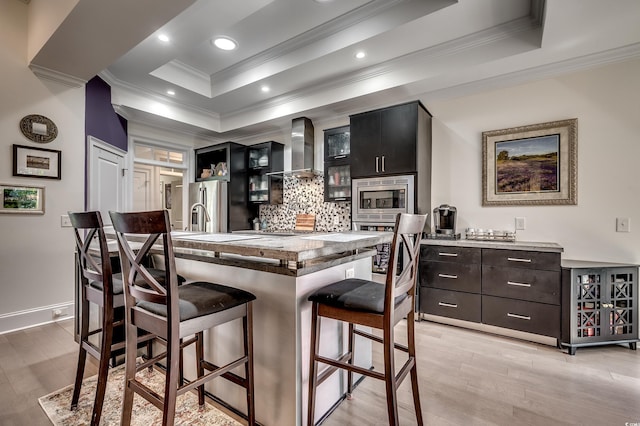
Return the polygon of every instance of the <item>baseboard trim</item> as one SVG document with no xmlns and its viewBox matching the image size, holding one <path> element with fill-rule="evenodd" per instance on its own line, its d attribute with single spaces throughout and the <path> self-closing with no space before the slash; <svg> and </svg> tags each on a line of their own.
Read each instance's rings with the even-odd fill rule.
<svg viewBox="0 0 640 426">
<path fill-rule="evenodd" d="M 18 311 L 0 315 L 0 334 L 3 334 L 28 328 L 41 325 L 69 319 L 74 317 L 74 302 L 67 302 L 58 304 L 40 307 L 28 310 Z"/>
</svg>

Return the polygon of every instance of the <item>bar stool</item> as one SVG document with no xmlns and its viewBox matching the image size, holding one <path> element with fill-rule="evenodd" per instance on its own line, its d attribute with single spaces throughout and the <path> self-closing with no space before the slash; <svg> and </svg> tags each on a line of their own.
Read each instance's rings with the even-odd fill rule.
<svg viewBox="0 0 640 426">
<path fill-rule="evenodd" d="M 124 324 L 124 320 L 114 321 L 114 309 L 125 306 L 121 274 L 112 274 L 111 260 L 104 232 L 102 218 L 98 211 L 86 212 L 68 213 L 75 235 L 78 265 L 80 273 L 80 343 L 76 375 L 71 403 L 72 411 L 77 408 L 86 362 L 87 352 L 99 361 L 98 378 L 91 419 L 91 425 L 99 425 L 106 387 L 109 362 L 112 352 L 125 348 L 125 341 L 113 343 L 113 328 Z M 90 303 L 95 304 L 99 310 L 100 327 L 89 330 L 89 315 Z M 102 333 L 100 347 L 91 342 L 89 337 Z M 150 341 L 152 336 L 140 336 L 136 342 Z M 153 275 L 160 276 L 165 272 L 153 270 Z M 147 356 L 152 353 L 149 345 Z"/>
<path fill-rule="evenodd" d="M 385 381 L 389 425 L 399 425 L 396 390 L 403 380 L 410 372 L 417 425 L 423 425 L 419 396 L 414 333 L 414 299 L 421 238 L 427 215 L 399 214 L 396 219 L 395 229 L 391 249 L 389 265 L 384 285 L 372 281 L 350 278 L 329 285 L 319 289 L 309 296 L 308 300 L 312 302 L 310 371 L 309 380 L 308 425 L 314 425 L 314 418 L 316 387 L 340 368 L 348 371 L 347 391 L 349 396 L 353 390 L 353 372 Z M 320 321 L 321 317 L 330 318 L 348 323 L 348 351 L 334 360 L 317 354 L 320 344 Z M 383 344 L 384 372 L 379 372 L 354 365 L 354 346 L 355 334 Z M 396 343 L 394 339 L 394 326 L 405 317 L 407 322 L 407 346 Z M 409 354 L 407 360 L 397 374 L 394 361 L 394 348 Z M 382 338 L 370 333 L 355 328 L 355 324 L 382 330 Z M 318 376 L 318 363 L 328 364 L 327 368 Z M 398 272 L 398 258 L 403 260 L 402 272 Z"/>
<path fill-rule="evenodd" d="M 220 376 L 245 388 L 246 392 L 248 424 L 255 425 L 253 363 L 252 301 L 256 299 L 252 293 L 214 283 L 197 281 L 178 287 L 175 261 L 168 212 L 158 211 L 131 213 L 110 212 L 118 243 L 124 279 L 126 335 L 125 388 L 121 424 L 129 425 L 131 421 L 134 392 L 138 394 L 163 411 L 162 425 L 173 425 L 176 407 L 176 397 L 197 387 L 199 404 L 204 405 L 204 383 Z M 242 319 L 244 352 L 239 358 L 220 367 L 204 359 L 203 331 L 236 319 Z M 167 348 L 166 352 L 136 366 L 135 336 L 140 328 L 156 335 Z M 135 377 L 136 372 L 158 361 L 166 357 L 166 375 L 164 396 L 158 395 Z M 162 244 L 162 255 L 168 275 L 168 283 L 165 288 L 157 282 L 140 260 L 149 253 L 159 239 Z M 195 342 L 197 378 L 184 386 L 179 381 L 179 350 Z M 144 242 L 137 253 L 131 246 L 131 237 L 142 237 Z M 245 378 L 230 371 L 244 364 Z M 143 278 L 146 286 L 142 286 L 132 278 L 136 273 Z"/>
</svg>

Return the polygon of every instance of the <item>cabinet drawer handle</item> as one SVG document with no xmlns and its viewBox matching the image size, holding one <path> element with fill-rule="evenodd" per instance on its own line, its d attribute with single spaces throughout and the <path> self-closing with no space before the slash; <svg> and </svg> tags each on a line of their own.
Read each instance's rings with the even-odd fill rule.
<svg viewBox="0 0 640 426">
<path fill-rule="evenodd" d="M 531 263 L 532 260 L 531 259 L 515 258 L 507 257 L 508 261 L 520 262 L 527 263 Z"/>
<path fill-rule="evenodd" d="M 380 157 L 376 156 L 376 173 L 380 172 L 379 171 L 379 158 Z"/>
<path fill-rule="evenodd" d="M 347 199 L 343 197 L 341 198 L 335 198 L 332 200 L 337 201 L 343 201 L 347 200 Z"/>
<path fill-rule="evenodd" d="M 438 255 L 441 256 L 453 257 L 457 257 L 458 255 L 457 253 L 439 252 L 438 251 Z"/>
<path fill-rule="evenodd" d="M 507 281 L 507 283 L 508 285 L 524 287 L 531 287 L 531 284 L 527 283 L 521 283 L 517 282 Z"/>
<path fill-rule="evenodd" d="M 453 304 L 442 302 L 438 302 L 438 305 L 441 306 L 446 307 L 457 308 L 458 306 L 457 304 Z"/>
<path fill-rule="evenodd" d="M 332 157 L 335 159 L 340 159 L 345 158 L 348 156 L 346 155 L 339 155 Z"/>
<path fill-rule="evenodd" d="M 444 278 L 457 279 L 458 277 L 457 275 L 445 274 L 438 274 L 439 277 Z"/>
<path fill-rule="evenodd" d="M 531 317 L 529 316 L 520 315 L 511 313 L 507 313 L 507 316 L 513 318 L 521 319 L 526 320 L 531 320 Z"/>
<path fill-rule="evenodd" d="M 382 160 L 381 162 L 382 168 L 382 172 L 385 172 L 385 156 L 382 156 Z"/>
</svg>

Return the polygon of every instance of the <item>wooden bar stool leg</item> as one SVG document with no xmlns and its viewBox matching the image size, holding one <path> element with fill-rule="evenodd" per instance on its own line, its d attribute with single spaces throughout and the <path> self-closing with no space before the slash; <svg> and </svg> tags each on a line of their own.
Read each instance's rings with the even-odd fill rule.
<svg viewBox="0 0 640 426">
<path fill-rule="evenodd" d="M 320 321 L 318 317 L 318 307 L 317 303 L 312 303 L 311 332 L 310 364 L 309 385 L 308 410 L 307 426 L 314 426 L 315 398 L 318 367 L 316 360 L 316 355 L 319 344 L 320 336 Z"/>
<path fill-rule="evenodd" d="M 387 404 L 389 425 L 395 426 L 399 425 L 397 406 L 396 383 L 395 377 L 394 350 L 394 337 L 393 328 L 389 325 L 385 325 L 383 334 L 384 336 L 383 348 L 384 368 Z"/>
<path fill-rule="evenodd" d="M 129 383 L 135 378 L 136 364 L 137 340 L 137 329 L 128 319 L 127 321 L 125 336 L 125 380 L 122 411 L 121 416 L 121 425 L 126 426 L 130 425 L 132 413 L 134 392 Z M 125 315 L 130 315 L 129 310 L 126 310 Z"/>
<path fill-rule="evenodd" d="M 101 356 L 99 362 L 99 366 L 97 386 L 92 414 L 91 425 L 98 426 L 102 411 L 107 382 L 109 363 L 111 355 L 111 348 L 113 333 L 113 306 L 106 306 L 103 315 L 101 350 Z"/>
<path fill-rule="evenodd" d="M 167 360 L 167 365 L 163 414 L 163 426 L 173 425 L 175 414 L 178 385 L 180 377 L 180 339 L 176 338 L 172 338 L 170 334 L 168 337 Z"/>
<path fill-rule="evenodd" d="M 407 328 L 408 354 L 411 359 L 413 359 L 413 366 L 410 371 L 411 377 L 411 381 L 414 404 L 416 414 L 417 424 L 419 426 L 423 426 L 423 421 L 420 401 L 418 383 L 417 366 L 415 346 L 415 333 L 414 335 L 415 328 L 414 313 L 412 312 L 407 315 Z"/>
<path fill-rule="evenodd" d="M 252 426 L 255 425 L 255 400 L 254 379 L 253 370 L 254 372 L 253 357 L 253 329 L 252 306 L 252 301 L 247 304 L 247 315 L 243 318 L 244 338 L 244 352 L 247 357 L 247 361 L 245 364 L 245 373 L 247 389 L 247 403 L 248 425 Z"/>
<path fill-rule="evenodd" d="M 202 362 L 204 359 L 204 349 L 203 332 L 199 332 L 196 336 L 196 360 L 197 376 L 198 378 L 203 377 L 205 373 L 204 368 Z M 202 385 L 198 386 L 198 401 L 200 408 L 204 407 L 205 402 L 204 385 L 203 383 Z M 181 372 L 180 377 L 180 384 L 182 385 L 183 378 L 183 374 L 182 370 L 183 368 L 182 361 L 183 357 L 181 352 L 181 357 L 180 355 L 181 363 L 180 368 Z"/>
<path fill-rule="evenodd" d="M 354 351 L 355 345 L 354 323 L 349 323 L 348 330 L 349 335 L 348 338 L 348 350 L 350 355 L 348 361 L 349 364 L 353 365 L 355 357 Z M 352 398 L 353 386 L 353 371 L 348 369 L 347 380 L 347 398 L 350 399 Z"/>
<path fill-rule="evenodd" d="M 81 312 L 80 349 L 79 347 L 78 362 L 76 372 L 76 376 L 74 385 L 74 389 L 71 402 L 71 409 L 73 410 L 77 408 L 77 406 L 81 389 L 85 366 L 87 353 L 84 343 L 88 337 L 89 319 L 89 304 L 84 294 L 82 298 Z M 83 294 L 85 290 L 83 285 Z"/>
</svg>

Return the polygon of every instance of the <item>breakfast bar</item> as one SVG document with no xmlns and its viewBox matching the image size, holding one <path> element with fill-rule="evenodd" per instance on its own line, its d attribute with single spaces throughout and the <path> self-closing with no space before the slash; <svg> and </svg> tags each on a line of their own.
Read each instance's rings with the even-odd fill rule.
<svg viewBox="0 0 640 426">
<path fill-rule="evenodd" d="M 207 280 L 243 289 L 257 295 L 254 310 L 255 403 L 257 420 L 263 425 L 300 425 L 306 422 L 308 367 L 310 336 L 310 304 L 307 300 L 308 295 L 316 289 L 349 276 L 371 279 L 371 258 L 375 251 L 370 247 L 391 241 L 393 234 L 389 232 L 362 232 L 316 233 L 300 235 L 278 235 L 242 233 L 214 234 L 208 233 L 172 232 L 178 273 L 192 280 Z M 241 324 L 231 323 L 212 330 L 205 336 L 207 356 L 220 363 L 241 349 L 236 337 Z M 343 398 L 346 387 L 346 377 L 335 375 L 319 387 L 315 418 L 319 419 Z M 244 412 L 245 396 L 242 389 L 225 381 L 215 380 L 207 385 L 207 391 Z M 342 326 L 332 321 L 325 321 L 322 330 L 322 350 L 330 356 L 340 352 L 346 343 Z M 371 346 L 363 340 L 356 342 L 356 364 L 371 365 Z M 187 380 L 194 371 L 190 354 L 185 355 L 185 373 Z"/>
</svg>

